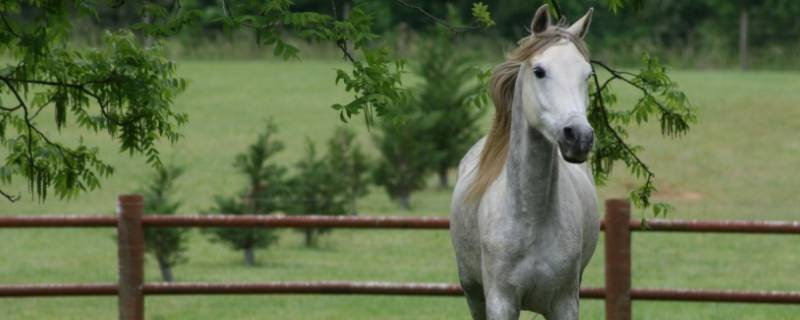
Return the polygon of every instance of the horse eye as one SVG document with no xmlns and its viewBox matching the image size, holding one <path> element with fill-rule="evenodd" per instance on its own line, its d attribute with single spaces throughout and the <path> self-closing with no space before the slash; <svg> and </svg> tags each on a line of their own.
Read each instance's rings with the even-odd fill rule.
<svg viewBox="0 0 800 320">
<path fill-rule="evenodd" d="M 542 68 L 538 66 L 536 66 L 533 71 L 536 77 L 540 79 L 545 77 L 546 75 L 545 70 Z"/>
</svg>

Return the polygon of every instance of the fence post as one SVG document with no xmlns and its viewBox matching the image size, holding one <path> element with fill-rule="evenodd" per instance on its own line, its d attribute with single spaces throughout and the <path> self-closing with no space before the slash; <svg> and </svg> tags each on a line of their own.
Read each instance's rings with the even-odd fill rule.
<svg viewBox="0 0 800 320">
<path fill-rule="evenodd" d="M 139 195 L 120 195 L 118 199 L 117 215 L 118 221 L 117 231 L 118 247 L 118 307 L 120 320 L 144 320 L 144 298 L 142 290 L 144 279 L 144 236 L 141 220 L 143 213 L 143 197 Z"/>
<path fill-rule="evenodd" d="M 622 199 L 608 199 L 606 203 L 605 228 L 605 277 L 606 297 L 605 304 L 607 320 L 632 320 L 631 295 L 631 237 L 629 224 L 631 208 L 629 201 Z"/>
</svg>

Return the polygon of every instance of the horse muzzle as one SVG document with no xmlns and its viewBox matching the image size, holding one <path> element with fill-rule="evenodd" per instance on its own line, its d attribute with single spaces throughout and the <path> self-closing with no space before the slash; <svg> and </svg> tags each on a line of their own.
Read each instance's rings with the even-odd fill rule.
<svg viewBox="0 0 800 320">
<path fill-rule="evenodd" d="M 582 163 L 586 161 L 591 150 L 594 140 L 593 128 L 587 123 L 581 123 L 576 121 L 563 127 L 558 138 L 558 143 L 562 156 L 567 162 L 574 163 Z"/>
</svg>

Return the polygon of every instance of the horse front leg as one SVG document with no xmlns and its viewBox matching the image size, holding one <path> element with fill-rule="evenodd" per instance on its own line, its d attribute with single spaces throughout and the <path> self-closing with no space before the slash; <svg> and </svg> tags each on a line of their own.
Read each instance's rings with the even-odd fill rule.
<svg viewBox="0 0 800 320">
<path fill-rule="evenodd" d="M 546 320 L 579 320 L 579 301 L 578 294 L 576 291 L 575 294 L 565 297 L 561 299 L 557 300 L 550 312 L 544 315 Z"/>
<path fill-rule="evenodd" d="M 495 284 L 486 289 L 486 312 L 488 320 L 518 320 L 520 313 L 520 299 L 513 288 L 499 286 Z"/>
<path fill-rule="evenodd" d="M 473 320 L 486 320 L 486 305 L 483 287 L 478 283 L 469 281 L 461 280 L 461 284 L 463 290 L 469 307 L 471 316 Z M 461 279 L 467 278 L 462 273 Z"/>
</svg>

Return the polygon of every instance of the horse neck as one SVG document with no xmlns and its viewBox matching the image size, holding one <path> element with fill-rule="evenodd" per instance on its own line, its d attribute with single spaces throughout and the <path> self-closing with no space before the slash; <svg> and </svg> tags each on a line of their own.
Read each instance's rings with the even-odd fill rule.
<svg viewBox="0 0 800 320">
<path fill-rule="evenodd" d="M 506 172 L 510 190 L 511 204 L 514 212 L 521 215 L 539 217 L 546 212 L 551 212 L 556 202 L 556 188 L 558 173 L 558 155 L 557 146 L 549 141 L 541 132 L 530 126 L 523 113 L 522 106 L 522 84 L 527 75 L 522 66 L 517 78 L 512 106 L 509 154 L 506 166 Z"/>
</svg>

